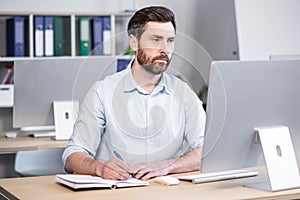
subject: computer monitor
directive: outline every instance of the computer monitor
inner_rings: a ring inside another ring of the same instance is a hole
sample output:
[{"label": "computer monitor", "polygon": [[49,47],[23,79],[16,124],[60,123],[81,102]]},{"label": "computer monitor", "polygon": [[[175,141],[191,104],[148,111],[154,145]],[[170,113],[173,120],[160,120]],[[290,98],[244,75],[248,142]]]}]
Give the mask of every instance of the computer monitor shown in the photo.
[{"label": "computer monitor", "polygon": [[80,103],[92,84],[99,80],[103,79],[106,75],[116,73],[116,58],[110,57],[86,57],[84,58],[47,58],[23,60],[16,60],[14,64],[14,97],[13,120],[13,126],[16,128],[24,128],[24,130],[38,129],[43,129],[43,127],[54,128],[53,101],[67,101],[76,100]]},{"label": "computer monitor", "polygon": [[207,122],[203,148],[202,163],[201,167],[203,172],[211,172],[260,166],[265,164],[261,146],[256,139],[255,128],[282,125],[288,126],[294,147],[297,160],[300,160],[300,60],[270,60],[268,61],[216,61],[212,63],[211,68],[208,92],[207,111]]}]

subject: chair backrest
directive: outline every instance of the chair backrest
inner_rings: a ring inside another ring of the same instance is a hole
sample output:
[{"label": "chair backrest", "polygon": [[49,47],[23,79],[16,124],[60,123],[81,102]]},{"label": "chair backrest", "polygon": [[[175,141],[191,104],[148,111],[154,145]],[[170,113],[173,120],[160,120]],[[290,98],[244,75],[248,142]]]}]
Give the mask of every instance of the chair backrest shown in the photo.
[{"label": "chair backrest", "polygon": [[21,176],[34,176],[53,175],[61,173],[66,173],[64,169],[63,163],[62,160],[62,154],[64,150],[64,148],[53,148],[49,149],[43,149],[31,151],[20,151],[16,153],[15,162],[15,171]]}]

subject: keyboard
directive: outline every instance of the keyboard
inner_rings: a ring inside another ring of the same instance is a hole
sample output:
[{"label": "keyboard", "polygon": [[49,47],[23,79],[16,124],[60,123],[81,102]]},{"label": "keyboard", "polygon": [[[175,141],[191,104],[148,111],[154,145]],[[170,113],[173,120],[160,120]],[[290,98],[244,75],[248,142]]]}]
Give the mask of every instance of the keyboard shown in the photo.
[{"label": "keyboard", "polygon": [[254,170],[230,170],[226,171],[223,171],[206,173],[202,173],[190,175],[176,177],[181,180],[192,181],[192,183],[196,184],[197,183],[202,183],[216,181],[226,180],[230,179],[243,178],[249,177],[256,176],[258,175],[258,171]]},{"label": "keyboard", "polygon": [[45,137],[52,137],[56,135],[56,132],[35,132],[31,134],[29,134],[36,138]]}]

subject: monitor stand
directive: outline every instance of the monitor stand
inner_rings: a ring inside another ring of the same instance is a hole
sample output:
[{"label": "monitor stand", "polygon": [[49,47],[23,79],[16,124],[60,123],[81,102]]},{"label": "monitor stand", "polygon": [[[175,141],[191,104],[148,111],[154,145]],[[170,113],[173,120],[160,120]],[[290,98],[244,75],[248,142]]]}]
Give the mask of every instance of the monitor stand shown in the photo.
[{"label": "monitor stand", "polygon": [[299,170],[290,134],[288,127],[284,126],[274,126],[270,127],[260,127],[256,128],[257,139],[259,139],[261,144],[267,169],[268,175],[269,180],[266,182],[250,184],[244,186],[257,188],[269,191],[277,191],[289,189],[296,188],[300,187],[300,181]]},{"label": "monitor stand", "polygon": [[54,120],[55,126],[55,131],[56,133],[53,139],[58,140],[68,140],[73,132],[73,127],[77,117],[77,113],[79,108],[79,102],[77,101],[53,101]]}]

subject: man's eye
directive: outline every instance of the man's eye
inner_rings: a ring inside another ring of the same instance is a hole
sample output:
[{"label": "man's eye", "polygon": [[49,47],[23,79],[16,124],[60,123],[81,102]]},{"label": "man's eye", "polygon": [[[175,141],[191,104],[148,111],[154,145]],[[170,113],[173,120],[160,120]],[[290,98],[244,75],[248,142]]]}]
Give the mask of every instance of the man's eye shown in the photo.
[{"label": "man's eye", "polygon": [[175,39],[169,39],[169,43],[174,43],[175,41]]}]

